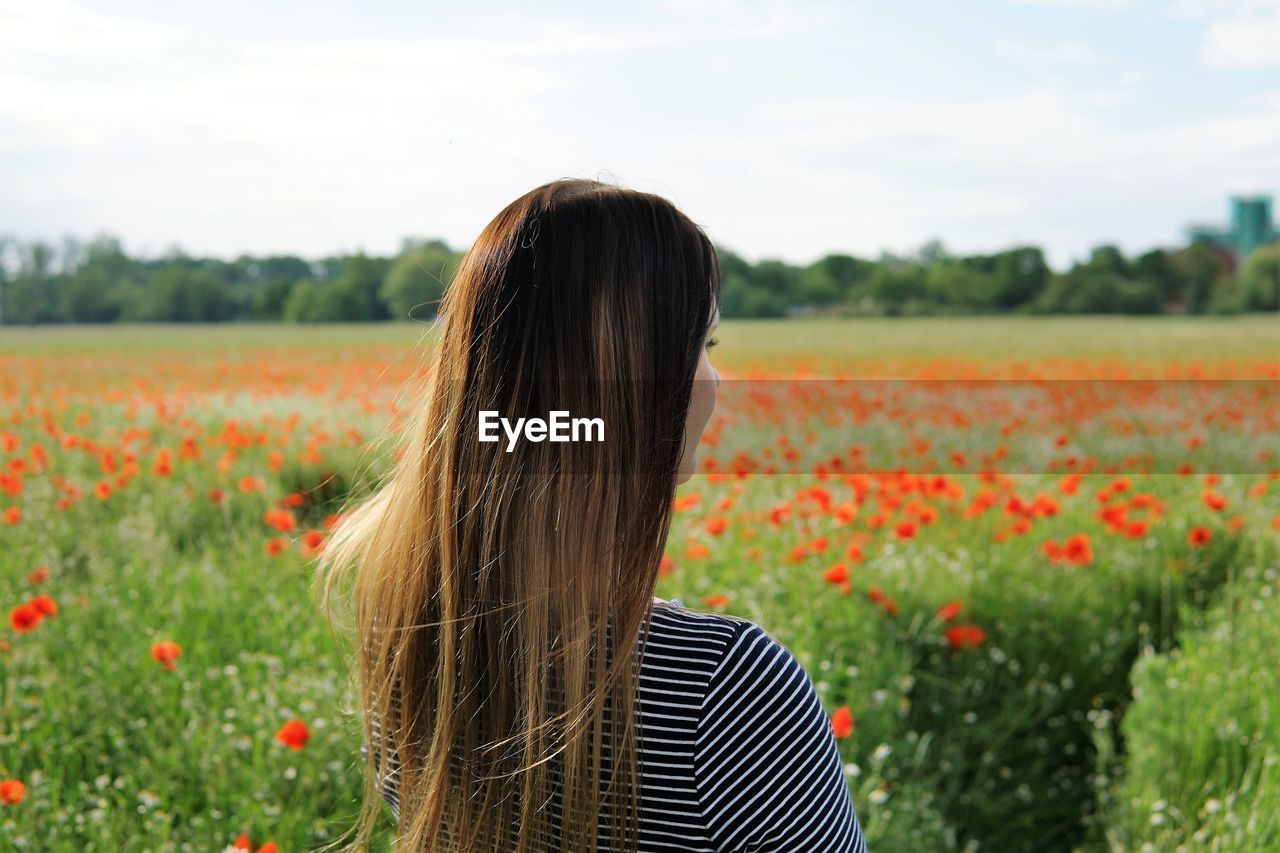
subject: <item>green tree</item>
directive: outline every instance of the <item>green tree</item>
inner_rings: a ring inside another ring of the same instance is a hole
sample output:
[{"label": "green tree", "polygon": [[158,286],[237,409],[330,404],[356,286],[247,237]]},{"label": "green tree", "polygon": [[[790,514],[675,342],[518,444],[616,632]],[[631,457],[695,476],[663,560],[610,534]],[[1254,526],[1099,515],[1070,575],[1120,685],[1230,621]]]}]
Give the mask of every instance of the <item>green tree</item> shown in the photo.
[{"label": "green tree", "polygon": [[894,315],[902,313],[909,305],[924,298],[927,293],[924,269],[913,263],[885,259],[872,273],[868,283],[868,292],[872,299],[888,314]]},{"label": "green tree", "polygon": [[386,305],[392,319],[427,319],[435,316],[446,285],[456,274],[462,256],[451,251],[444,242],[437,240],[421,244],[412,244],[392,263],[379,292],[379,297]]},{"label": "green tree", "polygon": [[1182,301],[1186,284],[1174,262],[1170,253],[1157,248],[1140,255],[1133,264],[1133,274],[1138,280],[1150,283],[1160,294],[1165,303],[1178,303]]},{"label": "green tree", "polygon": [[1183,282],[1183,302],[1186,312],[1192,314],[1204,313],[1207,309],[1212,295],[1216,287],[1225,277],[1222,260],[1211,244],[1205,240],[1197,240],[1172,257],[1173,264]]},{"label": "green tree", "polygon": [[154,272],[148,283],[145,302],[138,312],[137,319],[148,321],[181,322],[213,322],[229,319],[233,311],[233,305],[226,287],[213,272],[179,264],[174,264]]},{"label": "green tree", "polygon": [[995,308],[1008,310],[1027,305],[1037,298],[1047,287],[1051,273],[1042,250],[1035,246],[1020,246],[991,255],[975,255],[961,259],[967,268],[990,277],[993,289],[991,305]]},{"label": "green tree", "polygon": [[875,266],[874,262],[842,254],[830,254],[803,269],[799,276],[799,287],[802,301],[819,306],[826,306],[849,303],[865,295],[865,284]]},{"label": "green tree", "polygon": [[960,258],[937,263],[928,268],[926,275],[927,289],[932,300],[941,305],[953,306],[965,311],[988,311],[997,306],[998,285],[994,275],[984,272]]},{"label": "green tree", "polygon": [[1088,263],[1089,268],[1095,271],[1108,273],[1123,278],[1129,278],[1133,276],[1132,266],[1120,248],[1111,244],[1096,246],[1092,251]]},{"label": "green tree", "polygon": [[390,314],[386,304],[379,295],[390,266],[390,260],[382,258],[371,257],[362,252],[347,258],[338,277],[327,285],[333,293],[333,304],[342,303],[348,313],[339,319],[351,321],[374,321],[390,319]]},{"label": "green tree", "polygon": [[1243,306],[1246,310],[1267,311],[1280,311],[1280,242],[1260,247],[1253,251],[1246,260],[1241,271],[1241,283],[1243,294]]},{"label": "green tree", "polygon": [[16,256],[16,269],[5,289],[5,322],[9,324],[39,324],[65,322],[66,318],[59,297],[53,267],[55,252],[52,246],[42,241],[38,240],[25,244],[14,243],[12,254]]},{"label": "green tree", "polygon": [[68,269],[58,285],[62,313],[68,321],[82,323],[114,322],[126,313],[141,276],[138,264],[126,255],[118,239],[108,235],[101,235],[93,240],[82,254],[77,250],[75,260],[80,263],[73,269]]}]

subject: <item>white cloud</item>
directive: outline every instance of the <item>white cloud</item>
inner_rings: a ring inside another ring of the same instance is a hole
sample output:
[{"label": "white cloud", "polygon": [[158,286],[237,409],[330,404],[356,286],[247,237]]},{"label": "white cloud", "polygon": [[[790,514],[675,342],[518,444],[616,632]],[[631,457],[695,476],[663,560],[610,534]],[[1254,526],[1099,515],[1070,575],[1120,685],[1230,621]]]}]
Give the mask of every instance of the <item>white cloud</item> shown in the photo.
[{"label": "white cloud", "polygon": [[1131,7],[1135,0],[1010,0],[1014,6],[1048,6],[1106,9],[1117,9]]},{"label": "white cloud", "polygon": [[65,0],[0,0],[0,52],[32,52],[91,58],[138,59],[156,55],[170,45],[178,34],[173,28],[152,22],[131,20],[94,13],[75,7]]},{"label": "white cloud", "polygon": [[1207,64],[1219,66],[1280,65],[1280,3],[1272,3],[1265,9],[1259,9],[1238,13],[1214,22],[1209,26],[1202,51],[1202,57]]},{"label": "white cloud", "polygon": [[1065,42],[1050,46],[1035,44],[1023,41],[1000,40],[995,43],[995,50],[997,54],[1008,59],[1019,67],[1039,72],[1053,71],[1062,68],[1078,67],[1096,64],[1099,58],[1094,50],[1088,45],[1078,42]]},{"label": "white cloud", "polygon": [[1207,21],[1199,58],[1207,65],[1214,67],[1236,67],[1280,64],[1280,0],[1170,0],[1165,11],[1175,19],[1190,21]]}]

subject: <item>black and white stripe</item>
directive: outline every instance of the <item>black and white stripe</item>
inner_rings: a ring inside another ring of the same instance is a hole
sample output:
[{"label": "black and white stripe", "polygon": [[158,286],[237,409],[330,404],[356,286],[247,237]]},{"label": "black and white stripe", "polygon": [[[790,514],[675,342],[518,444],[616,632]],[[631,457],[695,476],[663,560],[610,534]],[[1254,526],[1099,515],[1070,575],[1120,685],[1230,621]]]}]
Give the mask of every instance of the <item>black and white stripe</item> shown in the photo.
[{"label": "black and white stripe", "polygon": [[[640,671],[639,700],[641,804],[640,851],[786,851],[790,853],[864,853],[867,849],[846,782],[834,735],[811,679],[788,649],[752,622],[737,617],[691,611],[674,602],[655,600],[647,647]],[[394,756],[380,790],[398,820],[399,808]],[[560,803],[555,797],[549,806],[556,812]],[[604,836],[598,849],[609,849]]]}]

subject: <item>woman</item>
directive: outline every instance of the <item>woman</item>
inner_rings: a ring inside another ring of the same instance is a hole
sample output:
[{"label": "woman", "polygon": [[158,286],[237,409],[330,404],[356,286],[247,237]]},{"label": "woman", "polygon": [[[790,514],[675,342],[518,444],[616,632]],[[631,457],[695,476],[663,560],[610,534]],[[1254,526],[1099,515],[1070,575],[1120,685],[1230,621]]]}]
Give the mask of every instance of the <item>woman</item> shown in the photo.
[{"label": "woman", "polygon": [[[536,188],[501,210],[467,252],[441,306],[441,331],[429,388],[383,486],[343,518],[320,558],[326,610],[337,575],[354,566],[353,597],[368,786],[355,847],[367,840],[383,796],[399,822],[399,850],[659,850],[852,851],[865,849],[829,722],[808,676],[787,649],[746,619],[694,611],[653,597],[676,487],[695,471],[695,448],[714,406],[719,379],[708,358],[722,277],[714,248],[700,227],[661,197],[590,180],[561,179]],[[603,424],[602,434],[558,442],[518,425],[554,412]],[[480,426],[506,423],[495,442]]]}]

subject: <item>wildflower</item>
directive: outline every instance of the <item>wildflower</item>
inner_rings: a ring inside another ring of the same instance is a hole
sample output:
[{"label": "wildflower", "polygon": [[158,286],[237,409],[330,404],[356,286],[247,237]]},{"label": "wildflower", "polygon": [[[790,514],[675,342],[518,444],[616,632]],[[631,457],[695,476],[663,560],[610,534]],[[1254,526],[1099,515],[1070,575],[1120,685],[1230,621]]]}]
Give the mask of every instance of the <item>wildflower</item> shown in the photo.
[{"label": "wildflower", "polygon": [[1188,536],[1188,543],[1193,547],[1201,547],[1209,543],[1212,537],[1212,532],[1207,526],[1199,525],[1190,530]]},{"label": "wildflower", "polygon": [[49,571],[47,565],[42,564],[30,572],[28,576],[28,581],[33,585],[41,583],[48,579],[49,575]]},{"label": "wildflower", "polygon": [[182,653],[181,647],[177,644],[171,641],[158,641],[152,645],[150,652],[152,658],[158,662],[168,670],[173,671],[176,667],[174,662]]},{"label": "wildflower", "polygon": [[1089,537],[1083,533],[1078,533],[1068,538],[1063,547],[1062,555],[1067,561],[1080,565],[1089,565],[1093,559],[1093,553]]},{"label": "wildflower", "polygon": [[275,739],[296,751],[303,749],[310,736],[308,728],[304,722],[298,719],[292,719],[285,723],[276,734]]},{"label": "wildflower", "polygon": [[723,534],[727,528],[728,524],[727,520],[722,516],[718,516],[707,520],[705,525],[708,532],[714,536],[719,536]]},{"label": "wildflower", "polygon": [[1202,496],[1203,503],[1212,510],[1219,511],[1223,509],[1227,506],[1227,501],[1225,497],[1211,488],[1207,488],[1204,492]]},{"label": "wildflower", "polygon": [[960,649],[976,647],[984,643],[986,639],[986,632],[978,626],[969,624],[952,626],[944,634],[947,643],[954,649]]},{"label": "wildflower", "polygon": [[915,521],[909,520],[904,520],[895,526],[895,533],[898,538],[904,540],[908,540],[915,536],[917,528]]},{"label": "wildflower", "polygon": [[937,612],[938,618],[945,623],[950,623],[958,616],[963,606],[961,600],[955,600],[943,605]]},{"label": "wildflower", "polygon": [[831,723],[834,735],[838,740],[847,737],[853,733],[855,726],[855,721],[849,706],[843,705],[834,712],[831,718]]},{"label": "wildflower", "polygon": [[311,557],[318,553],[322,550],[325,539],[325,534],[317,530],[309,530],[302,535],[302,553],[304,557]]},{"label": "wildflower", "polygon": [[55,600],[50,596],[46,594],[41,594],[30,599],[28,603],[38,611],[43,616],[55,616],[58,612],[58,608]]},{"label": "wildflower", "polygon": [[19,633],[26,633],[32,631],[38,624],[42,617],[41,611],[29,603],[22,603],[12,609],[10,615],[10,623],[12,628]]},{"label": "wildflower", "polygon": [[0,803],[7,805],[16,804],[21,802],[25,799],[26,793],[26,787],[24,783],[16,779],[5,779],[0,781]]},{"label": "wildflower", "polygon": [[725,606],[729,601],[728,595],[723,594],[709,594],[702,599],[704,605],[708,607],[716,608]]},{"label": "wildflower", "polygon": [[4,519],[6,524],[11,525],[15,525],[21,520],[21,511],[19,507],[15,506],[9,506],[4,513]]},{"label": "wildflower", "polygon": [[289,532],[295,529],[296,525],[296,519],[293,512],[287,509],[281,508],[274,508],[264,512],[262,519],[265,524],[282,532]]},{"label": "wildflower", "polygon": [[675,566],[674,561],[670,556],[671,555],[664,554],[659,562],[658,575],[661,577],[669,576],[674,570]]},{"label": "wildflower", "polygon": [[837,562],[827,569],[824,574],[824,578],[828,583],[840,585],[849,579],[849,575],[847,565],[841,562]]}]

